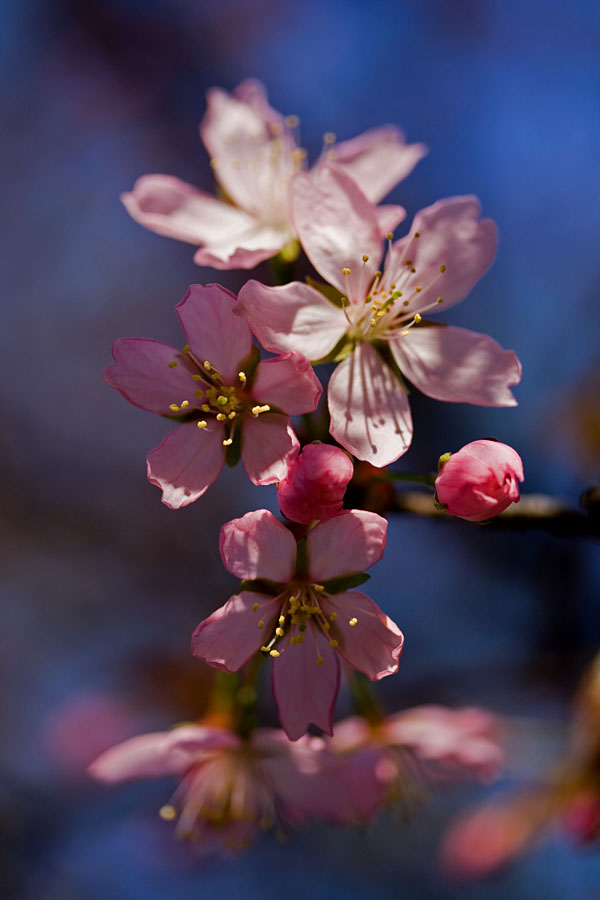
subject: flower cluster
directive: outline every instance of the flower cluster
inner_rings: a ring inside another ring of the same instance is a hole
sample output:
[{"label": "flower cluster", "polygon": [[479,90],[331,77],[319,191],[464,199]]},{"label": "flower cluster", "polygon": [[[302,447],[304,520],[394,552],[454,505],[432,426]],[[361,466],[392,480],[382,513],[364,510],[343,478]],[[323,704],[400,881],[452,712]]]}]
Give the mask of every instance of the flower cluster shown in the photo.
[{"label": "flower cluster", "polygon": [[[423,144],[408,144],[397,128],[385,125],[342,143],[326,133],[321,157],[310,168],[298,139],[298,120],[273,110],[260,83],[248,79],[232,93],[211,89],[201,131],[221,196],[213,197],[169,175],[145,175],[121,198],[129,214],[148,229],[196,245],[195,263],[220,269],[249,268],[274,257],[274,271],[289,270],[302,248],[319,277],[270,285],[247,280],[237,296],[218,284],[192,285],[176,309],[186,343],[180,348],[147,338],[117,339],[103,379],[134,405],[169,419],[173,428],[147,458],[147,474],[169,508],[178,509],[199,499],[227,466],[240,462],[254,485],[276,485],[282,520],[264,508],[249,512],[221,527],[220,552],[224,567],[241,582],[231,597],[198,625],[192,637],[192,654],[234,681],[217,726],[206,716],[197,723],[135,738],[103,753],[89,769],[103,783],[174,774],[182,780],[172,801],[161,809],[163,819],[178,819],[177,832],[208,850],[235,852],[246,847],[263,827],[285,829],[315,818],[340,824],[365,822],[393,802],[405,803],[421,782],[465,774],[493,778],[503,761],[494,718],[481,710],[425,706],[388,716],[382,713],[369,684],[398,672],[404,638],[396,623],[360,588],[386,548],[387,519],[373,510],[344,507],[345,491],[354,478],[354,458],[377,479],[411,446],[413,428],[406,381],[436,400],[502,407],[516,404],[511,389],[521,378],[520,360],[490,337],[440,323],[429,316],[461,302],[492,262],[497,244],[496,228],[472,195],[444,199],[418,212],[402,238],[392,232],[407,215],[403,207],[380,203],[427,152]],[[486,520],[519,499],[522,464],[514,450],[494,441],[477,441],[447,459],[435,482],[438,503],[451,514],[473,521]],[[327,384],[329,427],[312,426],[313,443],[292,427],[291,417],[315,412],[323,390],[313,366],[337,364]],[[281,731],[257,726],[256,684],[261,661],[269,664]],[[343,673],[356,700],[357,715],[335,725],[334,713]],[[418,476],[432,486],[434,476]]]}]

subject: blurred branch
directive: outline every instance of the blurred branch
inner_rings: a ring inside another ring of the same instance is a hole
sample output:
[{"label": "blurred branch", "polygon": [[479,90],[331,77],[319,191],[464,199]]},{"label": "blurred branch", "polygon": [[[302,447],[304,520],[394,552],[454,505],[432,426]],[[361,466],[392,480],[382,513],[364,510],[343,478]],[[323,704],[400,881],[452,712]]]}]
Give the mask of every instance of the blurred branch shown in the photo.
[{"label": "blurred branch", "polygon": [[[532,530],[540,530],[559,537],[591,537],[600,538],[600,486],[594,486],[585,491],[580,500],[582,511],[566,506],[560,501],[546,495],[534,494],[522,496],[520,502],[512,506],[500,515],[486,523],[484,527],[498,530],[522,532]],[[435,519],[459,521],[456,518],[436,509],[432,501],[431,495],[416,491],[396,492],[390,501],[386,511],[401,514],[410,514]]]}]

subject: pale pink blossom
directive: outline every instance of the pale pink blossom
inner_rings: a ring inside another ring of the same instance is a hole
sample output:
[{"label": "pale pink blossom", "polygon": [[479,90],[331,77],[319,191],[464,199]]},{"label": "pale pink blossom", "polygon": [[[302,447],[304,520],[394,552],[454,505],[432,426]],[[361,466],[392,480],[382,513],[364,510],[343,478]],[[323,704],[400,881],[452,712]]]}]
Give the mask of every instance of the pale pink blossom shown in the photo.
[{"label": "pale pink blossom", "polygon": [[397,671],[404,638],[395,624],[363,593],[347,589],[367,579],[355,576],[382,558],[388,522],[373,512],[346,510],[315,526],[298,544],[290,531],[267,510],[257,510],[225,524],[221,530],[220,549],[225,567],[243,581],[238,592],[198,626],[192,638],[193,655],[216,667],[231,672],[239,670],[258,650],[271,656],[273,688],[281,723],[291,741],[302,736],[311,722],[326,732],[332,734],[333,712],[340,682],[340,658],[375,681]]},{"label": "pale pink blossom", "polygon": [[293,745],[280,730],[258,729],[246,740],[229,730],[200,724],[179,727],[169,731],[140,735],[105,751],[89,767],[88,774],[107,785],[133,780],[178,776],[182,779],[172,799],[160,809],[160,816],[167,821],[177,820],[176,831],[179,837],[193,841],[200,851],[234,854],[247,849],[262,830],[277,827],[280,831],[288,826],[298,826],[310,819],[337,821],[344,812],[344,797],[341,783],[331,777],[333,760],[322,740],[308,737]]},{"label": "pale pink blossom", "polygon": [[413,430],[407,391],[399,372],[431,398],[491,406],[513,406],[516,402],[509,388],[520,380],[521,366],[514,352],[504,350],[490,337],[451,326],[440,326],[423,318],[426,314],[454,305],[466,295],[493,260],[497,239],[493,221],[481,218],[478,200],[470,196],[445,199],[417,213],[408,235],[389,246],[383,273],[378,270],[382,249],[376,209],[349,176],[332,165],[324,165],[315,178],[301,173],[294,178],[291,192],[292,218],[302,246],[318,272],[340,293],[339,306],[314,287],[296,282],[280,287],[267,287],[255,281],[248,282],[239,294],[239,309],[265,347],[279,352],[294,349],[316,362],[326,357],[340,362],[329,382],[328,397],[332,436],[354,455],[380,468],[394,461],[409,448]]},{"label": "pale pink blossom", "polygon": [[347,807],[351,820],[367,821],[384,808],[394,805],[410,806],[418,796],[422,782],[472,777],[488,781],[497,776],[504,760],[504,752],[499,742],[499,729],[496,719],[483,709],[471,708],[454,710],[440,706],[429,705],[406,710],[371,724],[361,717],[352,717],[336,723],[335,732],[329,743],[330,750],[339,757],[342,769],[339,776],[346,783],[349,796]]},{"label": "pale pink blossom", "polygon": [[281,510],[287,518],[298,523],[308,524],[316,520],[323,520],[330,518],[342,509],[344,494],[347,486],[353,475],[353,465],[347,454],[335,446],[319,443],[306,445],[301,452],[290,464],[285,478],[278,485],[278,502]]},{"label": "pale pink blossom", "polygon": [[516,451],[508,445],[492,440],[477,440],[466,445],[444,462],[435,482],[437,498],[449,514],[474,522],[484,521],[502,512],[511,504],[520,500],[519,483],[524,480],[522,460]]},{"label": "pale pink blossom", "polygon": [[289,463],[299,451],[299,443],[289,423],[289,416],[315,410],[321,393],[321,387],[307,359],[294,352],[260,361],[247,324],[233,312],[236,297],[220,285],[192,285],[176,309],[187,343],[182,350],[154,340],[127,338],[117,340],[112,348],[116,363],[103,372],[104,381],[119,391],[133,404],[151,412],[176,418],[180,423],[147,457],[148,479],[162,489],[164,503],[171,508],[180,508],[198,499],[219,476],[228,452],[238,454],[250,479],[256,484],[270,484],[284,477]]},{"label": "pale pink blossom", "polygon": [[[241,83],[231,95],[218,87],[207,92],[208,108],[200,128],[201,137],[210,156],[217,182],[226,199],[218,199],[172,176],[156,174],[140,177],[131,192],[122,195],[123,204],[134,219],[152,231],[199,246],[194,259],[197,264],[222,269],[251,268],[261,261],[270,258],[296,239],[289,211],[289,185],[294,174],[305,167],[305,152],[298,147],[295,135],[295,117],[285,118],[269,106],[264,86],[250,79]],[[427,151],[422,144],[407,145],[401,131],[391,125],[366,132],[353,140],[329,146],[322,158],[335,158],[338,165],[357,181],[373,203],[377,203],[400,181],[407,176]],[[382,234],[399,223],[406,214],[400,206],[381,206],[378,211]]]}]

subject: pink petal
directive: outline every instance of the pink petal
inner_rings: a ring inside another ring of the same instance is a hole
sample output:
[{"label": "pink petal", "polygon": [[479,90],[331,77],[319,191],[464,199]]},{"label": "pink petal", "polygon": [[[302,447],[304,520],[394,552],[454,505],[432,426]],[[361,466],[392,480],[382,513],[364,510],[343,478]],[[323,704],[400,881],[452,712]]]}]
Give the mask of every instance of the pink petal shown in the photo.
[{"label": "pink petal", "polygon": [[268,511],[264,509],[250,512],[223,525],[220,536],[220,551],[223,562],[227,570],[241,579],[252,579],[263,578],[285,583],[291,579],[296,561],[297,545],[290,531]]},{"label": "pink petal", "polygon": [[194,261],[199,266],[211,267],[221,270],[228,270],[236,268],[253,268],[261,262],[274,256],[291,240],[290,229],[276,228],[260,224],[256,219],[249,219],[243,230],[232,231],[220,240],[207,241],[195,254]]},{"label": "pink petal", "polygon": [[246,104],[250,107],[266,122],[272,125],[276,125],[283,124],[284,118],[281,114],[271,107],[268,102],[267,93],[264,85],[257,79],[251,78],[247,78],[236,87],[233,92],[233,96],[238,100]]},{"label": "pink petal", "polygon": [[258,365],[250,394],[260,405],[268,404],[281,410],[291,416],[313,411],[317,407],[322,391],[322,387],[306,357],[294,352],[290,352],[282,356],[261,361]]},{"label": "pink petal", "polygon": [[252,345],[252,339],[250,331],[244,320],[234,314],[233,309],[236,299],[231,292],[217,284],[204,285],[191,285],[184,298],[176,307],[177,314],[193,354],[201,365],[208,360],[228,384],[236,382],[241,363],[249,353]]},{"label": "pink petal", "polygon": [[354,352],[337,367],[330,380],[328,390],[328,403],[331,416],[330,433],[339,443],[355,456],[378,467],[383,467],[399,458],[409,448],[412,437],[412,422],[408,398],[404,387],[370,344],[362,343],[357,346]]},{"label": "pink petal", "polygon": [[408,176],[415,166],[429,151],[424,144],[406,144],[403,132],[395,126],[388,125],[369,130],[351,140],[334,145],[335,162],[349,175],[354,179],[367,198],[373,203],[377,203],[382,199],[401,181]]},{"label": "pink petal", "polygon": [[[328,597],[326,601],[326,609],[337,613],[337,618],[330,632],[339,642],[337,652],[350,666],[362,672],[374,681],[394,673],[398,670],[399,660],[403,648],[404,638],[397,626],[369,597],[360,592],[351,591]],[[353,626],[348,623],[357,620]]]},{"label": "pink petal", "polygon": [[[367,199],[353,180],[340,169],[327,163],[315,168],[310,174],[300,173],[293,179],[291,187],[291,203],[292,219],[299,239],[308,257],[320,274],[353,302],[363,302],[382,255],[381,234],[375,208]],[[350,275],[344,276],[342,272],[344,268],[350,269]],[[363,263],[363,255],[369,258]]]},{"label": "pink petal", "polygon": [[169,765],[174,761],[169,757],[170,732],[159,732],[136,736],[105,751],[89,766],[88,773],[93,777],[107,784],[114,784],[139,778],[157,778],[183,771],[176,766]]},{"label": "pink petal", "polygon": [[195,422],[180,425],[166,436],[164,440],[147,455],[147,470],[148,480],[162,489],[162,502],[173,510],[188,505],[198,499],[218,477],[224,464],[223,427],[212,420],[205,429],[199,429]]},{"label": "pink petal", "polygon": [[230,672],[238,671],[261,647],[272,636],[281,607],[281,600],[245,591],[231,597],[226,604],[218,609],[210,616],[201,622],[193,633],[191,646],[193,655],[212,666]]},{"label": "pink petal", "polygon": [[[280,656],[272,661],[272,674],[273,690],[281,724],[290,740],[298,740],[312,723],[331,736],[333,732],[333,714],[340,683],[340,667],[338,658],[322,634],[309,624],[305,633],[305,642],[291,647],[288,636],[277,646]],[[324,662],[319,665],[316,661],[320,657]]]},{"label": "pink petal", "polygon": [[381,235],[384,236],[393,231],[406,217],[406,211],[403,206],[387,204],[376,207],[376,213]]},{"label": "pink petal", "polygon": [[[385,264],[385,288],[393,281],[403,293],[403,301],[409,300],[408,310],[412,313],[429,309],[445,309],[462,300],[494,260],[497,244],[496,225],[489,219],[480,220],[480,204],[475,196],[463,196],[442,200],[419,212],[412,223],[409,235],[394,244]],[[407,258],[411,260],[413,272],[404,264]],[[436,303],[440,295],[443,299],[441,304]],[[446,266],[444,273],[439,270],[441,266]],[[415,293],[417,285],[422,289]]]},{"label": "pink petal", "polygon": [[291,460],[296,456],[300,448],[299,442],[290,424],[287,416],[273,413],[263,413],[255,417],[249,414],[245,419],[243,429],[241,460],[247,475],[254,484],[263,485],[274,483],[284,478]]},{"label": "pink petal", "polygon": [[382,558],[386,542],[387,520],[373,512],[358,510],[342,510],[337,515],[319,524],[308,533],[307,540],[310,578],[312,582],[320,583],[336,576],[364,571]]},{"label": "pink petal", "polygon": [[504,350],[492,337],[450,326],[410,328],[408,335],[390,341],[390,347],[399,367],[409,380],[425,394],[439,400],[455,402],[465,402],[488,406],[515,406],[516,402],[509,387],[520,382],[521,376],[521,365],[514,351]]},{"label": "pink petal", "polygon": [[258,219],[280,221],[285,218],[287,211],[287,182],[293,173],[292,148],[287,140],[280,142],[278,151],[273,144],[272,123],[265,118],[263,109],[252,105],[219,89],[213,89],[207,92],[207,111],[201,126],[201,137],[214,162],[216,178],[235,203]]},{"label": "pink petal", "polygon": [[[182,355],[180,350],[158,341],[138,338],[123,338],[115,341],[112,351],[116,364],[106,368],[102,376],[105,382],[117,390],[131,403],[143,409],[160,414],[170,414],[169,406],[174,403],[178,404],[187,399],[192,407],[198,405],[194,393],[197,387],[191,376],[197,371]],[[177,366],[171,368],[168,364],[177,361]]]},{"label": "pink petal", "polygon": [[196,760],[215,746],[235,746],[238,742],[237,738],[229,732],[202,726],[183,726],[169,731],[139,735],[105,751],[88,767],[88,773],[93,777],[107,784],[114,784],[135,779],[156,778],[185,773]]},{"label": "pink petal", "polygon": [[318,290],[296,281],[282,287],[267,287],[252,279],[241,289],[236,310],[246,318],[253,332],[264,347],[273,352],[298,351],[311,360],[317,360],[327,355],[348,329],[348,323],[342,310],[329,301]]},{"label": "pink petal", "polygon": [[135,221],[156,233],[193,244],[219,244],[228,240],[233,236],[247,231],[253,224],[253,220],[244,212],[205,193],[173,176],[152,174],[138,178],[131,192],[122,194],[121,199],[126,209]]}]

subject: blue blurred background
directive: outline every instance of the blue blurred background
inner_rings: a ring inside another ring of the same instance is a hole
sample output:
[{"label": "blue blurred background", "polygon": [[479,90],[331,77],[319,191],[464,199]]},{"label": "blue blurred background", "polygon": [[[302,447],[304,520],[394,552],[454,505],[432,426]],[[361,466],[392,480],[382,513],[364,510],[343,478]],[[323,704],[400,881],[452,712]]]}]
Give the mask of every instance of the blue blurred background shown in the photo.
[{"label": "blue blurred background", "polygon": [[[189,657],[189,635],[200,620],[227,597],[234,583],[221,566],[216,543],[221,523],[252,508],[275,507],[275,489],[252,489],[240,470],[228,471],[203,500],[177,514],[166,509],[145,477],[144,455],[166,432],[165,422],[130,406],[99,380],[116,336],[144,336],[180,343],[173,307],[193,281],[220,281],[237,291],[245,276],[195,268],[190,247],[149,233],[130,220],[117,199],[144,172],[168,172],[209,190],[212,178],[197,130],[208,86],[231,88],[248,75],[264,80],[276,109],[300,115],[302,141],[314,159],[326,130],[346,139],[369,127],[393,121],[432,152],[390,197],[413,213],[443,196],[474,192],[500,227],[501,243],[496,264],[448,320],[489,334],[518,352],[525,371],[517,408],[501,410],[437,403],[414,394],[415,442],[398,467],[417,471],[432,470],[440,453],[491,434],[514,446],[524,457],[527,491],[555,494],[576,505],[579,491],[600,478],[600,366],[598,330],[600,187],[600,7],[590,0],[302,0],[101,0],[5,0],[0,12],[3,203],[5,221],[0,462],[3,471],[1,685],[4,713],[0,723],[2,898],[32,900],[181,900],[218,894],[224,898],[338,898],[598,900],[600,867],[592,851],[576,852],[559,832],[492,883],[467,888],[443,881],[434,864],[440,837],[453,812],[485,795],[481,788],[452,789],[432,799],[410,824],[388,819],[360,834],[319,827],[280,846],[267,837],[244,859],[226,864],[199,862],[155,815],[173,788],[165,782],[107,790],[87,782],[84,766],[102,749],[128,736],[198,715],[207,693],[207,673]],[[388,555],[373,573],[371,594],[403,628],[408,642],[400,673],[381,687],[391,710],[420,702],[477,703],[541,723],[525,729],[519,773],[533,775],[552,757],[552,743],[539,735],[560,733],[573,687],[600,639],[600,553],[591,542],[405,519],[391,521]],[[269,689],[265,690],[264,717],[275,722]]]}]

